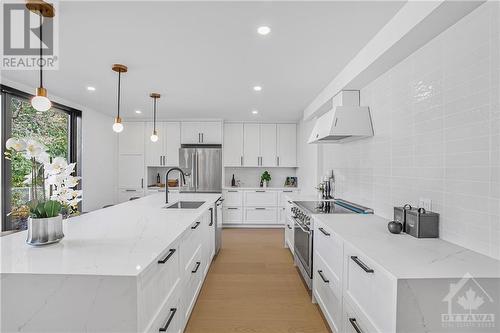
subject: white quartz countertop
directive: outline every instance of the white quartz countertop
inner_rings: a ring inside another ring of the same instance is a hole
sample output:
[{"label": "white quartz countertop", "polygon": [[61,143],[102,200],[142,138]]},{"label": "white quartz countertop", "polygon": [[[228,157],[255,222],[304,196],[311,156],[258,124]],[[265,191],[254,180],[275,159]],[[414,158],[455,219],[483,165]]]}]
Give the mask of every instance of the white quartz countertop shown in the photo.
[{"label": "white quartz countertop", "polygon": [[136,200],[127,202],[72,218],[63,222],[65,238],[61,242],[41,247],[33,247],[26,244],[26,231],[6,236],[0,238],[1,260],[1,274],[52,274],[113,275],[136,276],[160,255],[172,242],[176,241],[189,226],[221,196],[221,194],[181,193],[170,193],[169,204],[179,200],[198,201],[206,201],[199,209],[165,209],[165,193],[158,193]]},{"label": "white quartz countertop", "polygon": [[269,186],[265,188],[263,187],[240,187],[224,186],[223,189],[226,190],[276,190],[295,191],[299,191],[300,189],[301,188],[293,187],[269,187]]},{"label": "white quartz countertop", "polygon": [[423,278],[452,278],[461,277],[468,273],[477,278],[483,278],[500,277],[500,261],[486,256],[440,239],[418,239],[406,234],[391,234],[387,229],[388,220],[376,215],[338,214],[331,214],[327,215],[314,215],[314,219],[323,223],[331,229],[334,234],[349,243],[368,257],[380,265],[396,278],[400,279]]}]

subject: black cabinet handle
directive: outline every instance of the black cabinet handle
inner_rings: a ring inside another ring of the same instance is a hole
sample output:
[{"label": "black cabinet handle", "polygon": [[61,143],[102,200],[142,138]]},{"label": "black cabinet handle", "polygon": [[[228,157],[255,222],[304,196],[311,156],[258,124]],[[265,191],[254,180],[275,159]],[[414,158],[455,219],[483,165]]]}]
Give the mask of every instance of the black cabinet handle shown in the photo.
[{"label": "black cabinet handle", "polygon": [[227,207],[228,210],[236,210],[239,208],[233,207]]},{"label": "black cabinet handle", "polygon": [[319,270],[317,271],[319,275],[323,281],[323,282],[327,283],[331,282],[323,275],[323,271],[321,270]]},{"label": "black cabinet handle", "polygon": [[200,222],[196,222],[194,226],[191,227],[191,229],[196,229],[200,224]]},{"label": "black cabinet handle", "polygon": [[287,226],[289,229],[292,229],[290,225],[288,223]]},{"label": "black cabinet handle", "polygon": [[267,208],[259,207],[254,208],[257,210],[264,210]]},{"label": "black cabinet handle", "polygon": [[171,308],[169,314],[169,316],[164,326],[159,329],[159,332],[166,332],[175,315],[176,311],[177,313],[177,308]]},{"label": "black cabinet handle", "polygon": [[357,264],[367,273],[374,273],[374,270],[370,268],[365,264],[356,256],[351,256],[351,259]]},{"label": "black cabinet handle", "polygon": [[257,190],[255,192],[260,193],[264,193],[267,191],[263,190]]},{"label": "black cabinet handle", "polygon": [[210,221],[209,226],[212,226],[213,224],[213,208],[209,208],[211,216],[210,214]]},{"label": "black cabinet handle", "polygon": [[165,264],[172,256],[176,251],[176,249],[170,249],[169,252],[165,258],[161,260],[158,260],[158,264]]},{"label": "black cabinet handle", "polygon": [[290,190],[283,190],[284,193],[291,193],[294,191]]},{"label": "black cabinet handle", "polygon": [[349,318],[349,321],[352,326],[357,333],[363,333],[363,332],[358,325],[356,319],[354,318]]},{"label": "black cabinet handle", "polygon": [[198,270],[201,264],[201,262],[196,262],[196,266],[195,267],[192,271],[192,273],[196,273]]},{"label": "black cabinet handle", "polygon": [[236,193],[239,191],[235,190],[228,190],[228,192],[232,193]]},{"label": "black cabinet handle", "polygon": [[326,236],[330,236],[331,234],[326,231],[322,228],[320,226],[319,230]]}]

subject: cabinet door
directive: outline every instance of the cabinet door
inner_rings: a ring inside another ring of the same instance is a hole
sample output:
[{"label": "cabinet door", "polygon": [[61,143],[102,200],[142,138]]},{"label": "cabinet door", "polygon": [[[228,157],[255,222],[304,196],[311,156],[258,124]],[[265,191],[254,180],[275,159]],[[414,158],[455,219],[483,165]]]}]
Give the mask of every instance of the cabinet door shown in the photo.
[{"label": "cabinet door", "polygon": [[119,135],[119,153],[124,154],[144,154],[144,122],[123,122],[124,129]]},{"label": "cabinet door", "polygon": [[199,122],[199,131],[201,134],[201,143],[206,144],[222,144],[222,126],[221,122]]},{"label": "cabinet door", "polygon": [[119,188],[124,189],[142,189],[144,186],[144,160],[143,155],[133,154],[120,154],[119,159],[118,184]]},{"label": "cabinet door", "polygon": [[260,124],[260,148],[261,166],[266,167],[273,167],[277,166],[277,162],[276,147],[277,141],[276,124]]},{"label": "cabinet door", "polygon": [[201,134],[199,126],[200,122],[182,122],[181,125],[181,144],[196,144],[201,143]]},{"label": "cabinet door", "polygon": [[249,167],[254,167],[259,166],[260,156],[260,124],[255,124],[249,123],[244,125],[243,131],[244,133],[244,161],[243,165]]},{"label": "cabinet door", "polygon": [[242,166],[243,164],[243,123],[225,123],[224,126],[224,166],[231,166],[229,167]]},{"label": "cabinet door", "polygon": [[163,127],[164,131],[166,140],[165,141],[164,156],[165,154],[165,166],[179,166],[179,159],[180,137],[180,122],[166,122]]},{"label": "cabinet door", "polygon": [[147,122],[144,126],[144,143],[145,148],[144,152],[145,156],[145,166],[162,166],[163,164],[164,147],[165,137],[166,134],[162,123],[157,123],[156,126],[159,139],[155,142],[150,141],[150,137],[153,132],[153,122]]},{"label": "cabinet door", "polygon": [[277,162],[278,166],[283,167],[296,167],[296,154],[296,124],[277,124]]}]

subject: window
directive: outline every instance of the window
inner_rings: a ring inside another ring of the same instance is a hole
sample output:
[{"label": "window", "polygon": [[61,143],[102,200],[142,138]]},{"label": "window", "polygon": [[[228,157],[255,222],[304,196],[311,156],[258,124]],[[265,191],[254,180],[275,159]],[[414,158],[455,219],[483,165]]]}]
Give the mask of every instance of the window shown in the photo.
[{"label": "window", "polygon": [[[68,161],[77,163],[77,174],[80,174],[79,152],[80,143],[79,126],[81,122],[81,112],[55,103],[51,109],[45,112],[38,112],[31,107],[30,101],[31,95],[7,87],[2,85],[1,89],[2,125],[2,156],[5,149],[5,142],[9,137],[32,138],[44,144],[47,148],[50,155],[65,157]],[[29,173],[29,161],[20,155],[9,161],[2,158],[2,231],[18,229],[25,229],[27,220],[12,216],[8,216],[9,212],[27,202],[31,198],[30,187],[25,185],[23,177]]]}]

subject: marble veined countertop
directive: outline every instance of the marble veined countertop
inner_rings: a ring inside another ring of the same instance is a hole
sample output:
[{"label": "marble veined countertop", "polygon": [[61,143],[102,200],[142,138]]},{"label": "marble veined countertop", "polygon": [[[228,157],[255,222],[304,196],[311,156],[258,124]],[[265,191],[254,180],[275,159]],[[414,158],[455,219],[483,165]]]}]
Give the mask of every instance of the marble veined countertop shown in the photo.
[{"label": "marble veined countertop", "polygon": [[500,278],[500,261],[465,248],[440,239],[418,239],[406,234],[391,234],[387,229],[388,220],[376,215],[338,214],[329,215],[314,215],[314,219],[320,221],[330,228],[332,232],[350,244],[369,258],[377,263],[397,279],[428,278],[450,278],[461,277],[468,273],[477,278]]},{"label": "marble veined countertop", "polygon": [[72,218],[64,222],[64,239],[58,243],[41,247],[33,247],[26,244],[26,231],[0,237],[1,261],[0,274],[64,274],[137,276],[172,243],[177,240],[188,227],[219,198],[221,194],[181,193],[170,193],[169,202],[173,203],[179,200],[198,201],[206,201],[199,209],[162,209],[166,205],[164,193],[158,193],[136,200],[127,202]]}]

